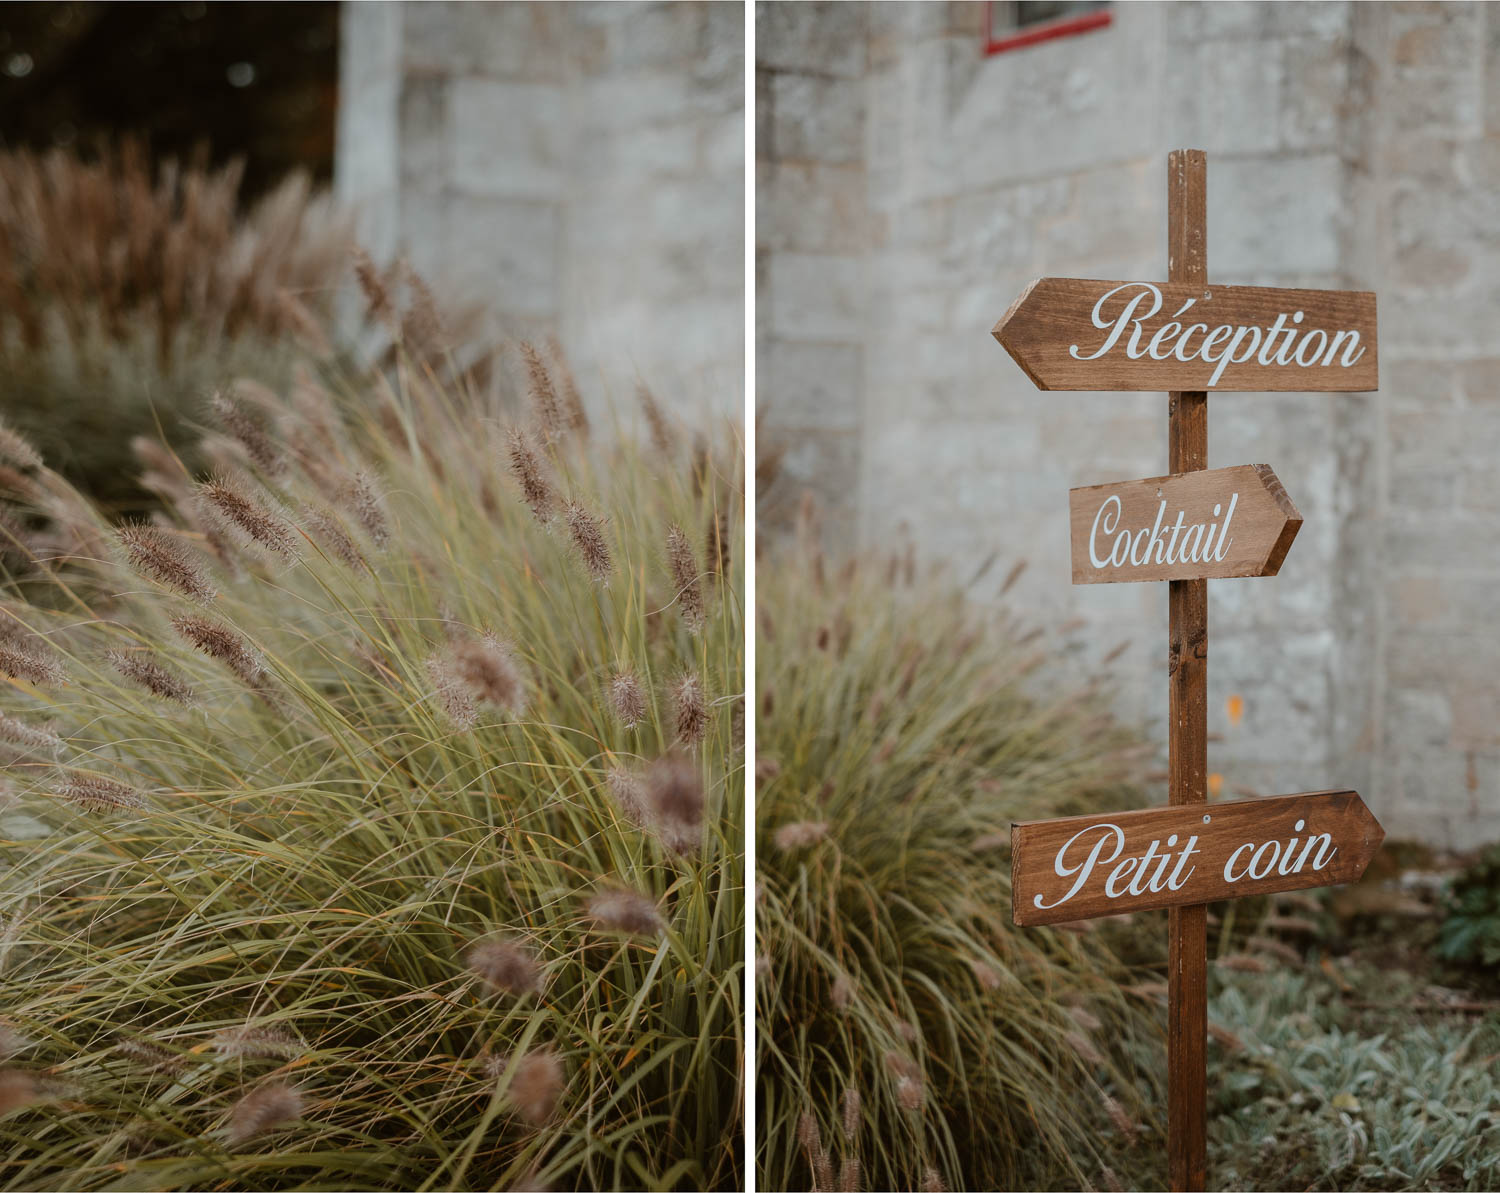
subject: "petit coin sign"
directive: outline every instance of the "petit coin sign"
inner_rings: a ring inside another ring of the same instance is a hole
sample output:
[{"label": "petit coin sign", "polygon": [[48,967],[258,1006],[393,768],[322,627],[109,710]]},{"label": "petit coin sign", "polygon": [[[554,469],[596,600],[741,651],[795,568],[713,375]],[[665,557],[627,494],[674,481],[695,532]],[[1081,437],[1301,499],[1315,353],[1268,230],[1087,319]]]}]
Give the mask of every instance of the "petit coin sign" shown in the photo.
[{"label": "petit coin sign", "polygon": [[1169,807],[1014,824],[1012,828],[1013,920],[1019,925],[1044,924],[1351,882],[1359,879],[1384,837],[1383,830],[1354,791],[1342,790],[1192,806]]}]

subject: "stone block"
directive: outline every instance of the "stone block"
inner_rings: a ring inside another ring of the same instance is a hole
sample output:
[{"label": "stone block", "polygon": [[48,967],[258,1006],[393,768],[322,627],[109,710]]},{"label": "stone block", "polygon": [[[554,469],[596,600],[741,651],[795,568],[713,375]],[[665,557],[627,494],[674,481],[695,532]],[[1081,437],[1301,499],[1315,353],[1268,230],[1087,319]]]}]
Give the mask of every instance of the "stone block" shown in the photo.
[{"label": "stone block", "polygon": [[1318,154],[1305,157],[1221,160],[1215,165],[1208,193],[1209,261],[1218,276],[1281,271],[1337,274],[1341,260],[1341,235],[1344,223],[1345,181],[1342,163],[1335,154]]},{"label": "stone block", "polygon": [[462,77],[451,84],[452,181],[460,191],[471,195],[550,200],[563,198],[566,190],[567,156],[570,134],[562,91],[551,84],[513,83]]},{"label": "stone block", "polygon": [[772,410],[778,428],[810,428],[846,432],[860,431],[860,396],[863,383],[862,354],[858,345],[809,343],[771,340],[757,360],[766,373],[759,381],[762,399]]},{"label": "stone block", "polygon": [[560,220],[556,203],[483,196],[459,195],[453,199],[447,224],[448,246],[447,271],[461,292],[492,304],[502,312],[535,317],[556,317],[559,308]]},{"label": "stone block", "polygon": [[451,150],[451,130],[449,118],[449,80],[434,76],[407,75],[402,81],[399,102],[399,155],[400,181],[403,191],[437,191],[450,184],[454,177]]},{"label": "stone block", "polygon": [[876,12],[885,7],[896,9],[902,5],[876,6],[815,0],[804,3],[767,2],[761,0],[756,5],[756,47],[758,63],[776,71],[798,71],[847,78],[858,78],[865,69],[866,22],[873,8]]},{"label": "stone block", "polygon": [[757,188],[757,236],[762,246],[775,251],[853,254],[861,251],[869,244],[868,221],[865,209],[865,173],[857,167],[831,166],[803,160],[762,165]]},{"label": "stone block", "polygon": [[772,257],[769,263],[767,291],[770,304],[770,332],[786,340],[854,343],[861,338],[865,287],[866,263],[858,258],[827,255],[782,253]]},{"label": "stone block", "polygon": [[772,81],[772,143],[776,156],[783,160],[809,159],[831,164],[847,164],[859,161],[863,152],[864,125],[863,87],[855,81],[791,74],[777,74]]}]

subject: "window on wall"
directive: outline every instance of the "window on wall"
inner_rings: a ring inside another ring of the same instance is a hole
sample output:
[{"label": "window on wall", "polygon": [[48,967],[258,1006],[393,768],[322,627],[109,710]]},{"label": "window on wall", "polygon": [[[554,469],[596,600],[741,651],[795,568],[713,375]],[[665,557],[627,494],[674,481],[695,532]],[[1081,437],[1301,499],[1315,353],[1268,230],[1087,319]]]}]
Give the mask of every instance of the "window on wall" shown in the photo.
[{"label": "window on wall", "polygon": [[991,0],[986,7],[986,53],[991,54],[1022,48],[1059,37],[1081,34],[1107,26],[1112,22],[1112,4],[1098,0]]}]

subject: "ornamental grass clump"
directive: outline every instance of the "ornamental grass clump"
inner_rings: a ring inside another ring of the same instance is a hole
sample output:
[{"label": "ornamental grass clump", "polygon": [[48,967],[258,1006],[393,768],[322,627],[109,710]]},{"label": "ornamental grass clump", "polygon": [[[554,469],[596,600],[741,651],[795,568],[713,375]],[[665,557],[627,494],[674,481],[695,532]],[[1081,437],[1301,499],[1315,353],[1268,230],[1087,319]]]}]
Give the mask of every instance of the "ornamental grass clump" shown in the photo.
[{"label": "ornamental grass clump", "polygon": [[1143,798],[1132,782],[1149,748],[1114,724],[1092,689],[1051,691],[1039,669],[1050,657],[1047,641],[967,604],[956,584],[917,577],[909,559],[829,562],[805,520],[798,544],[767,551],[759,564],[757,611],[757,969],[759,1176],[762,1189],[1101,1188],[1140,1165],[1132,1148],[1144,1135],[1159,1149],[1160,1070],[1138,1069],[1135,1057],[1165,1044],[1153,1004],[1127,992],[1134,979],[1093,934],[1012,926],[1008,849],[1010,821],[1129,807]]},{"label": "ornamental grass clump", "polygon": [[[15,799],[0,810],[0,1018],[7,1043],[0,1078],[0,1189],[741,1188],[743,884],[741,461],[733,439],[696,456],[585,429],[560,381],[552,428],[436,385],[418,360],[404,358],[390,375],[353,385],[332,369],[304,376],[284,399],[253,389],[254,428],[213,443],[214,473],[192,476],[171,451],[143,451],[165,507],[151,522],[118,528],[51,469],[36,469],[36,500],[49,510],[47,539],[26,538],[27,588],[0,603],[0,762]],[[680,577],[662,550],[674,526],[723,527],[723,572],[684,610]],[[535,488],[514,464],[518,435],[563,519],[538,521]]]}]

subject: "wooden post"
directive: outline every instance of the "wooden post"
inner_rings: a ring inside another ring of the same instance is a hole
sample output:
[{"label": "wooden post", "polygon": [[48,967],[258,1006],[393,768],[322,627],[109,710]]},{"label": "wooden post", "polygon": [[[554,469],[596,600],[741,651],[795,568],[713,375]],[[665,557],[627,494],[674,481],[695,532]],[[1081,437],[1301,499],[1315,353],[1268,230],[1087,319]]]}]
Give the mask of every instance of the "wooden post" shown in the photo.
[{"label": "wooden post", "polygon": [[[1202,1191],[1206,1184],[1206,1059],[1207,1005],[1206,904],[1169,909],[1168,1008],[1168,1126],[1169,1186],[1174,1191]],[[1169,803],[1176,806],[1206,803],[1207,580],[1171,580],[1169,591]],[[1206,156],[1201,150],[1176,150],[1168,158],[1168,281],[1206,284]],[[1202,470],[1207,467],[1207,395],[1204,390],[1169,393],[1169,474]]]}]

